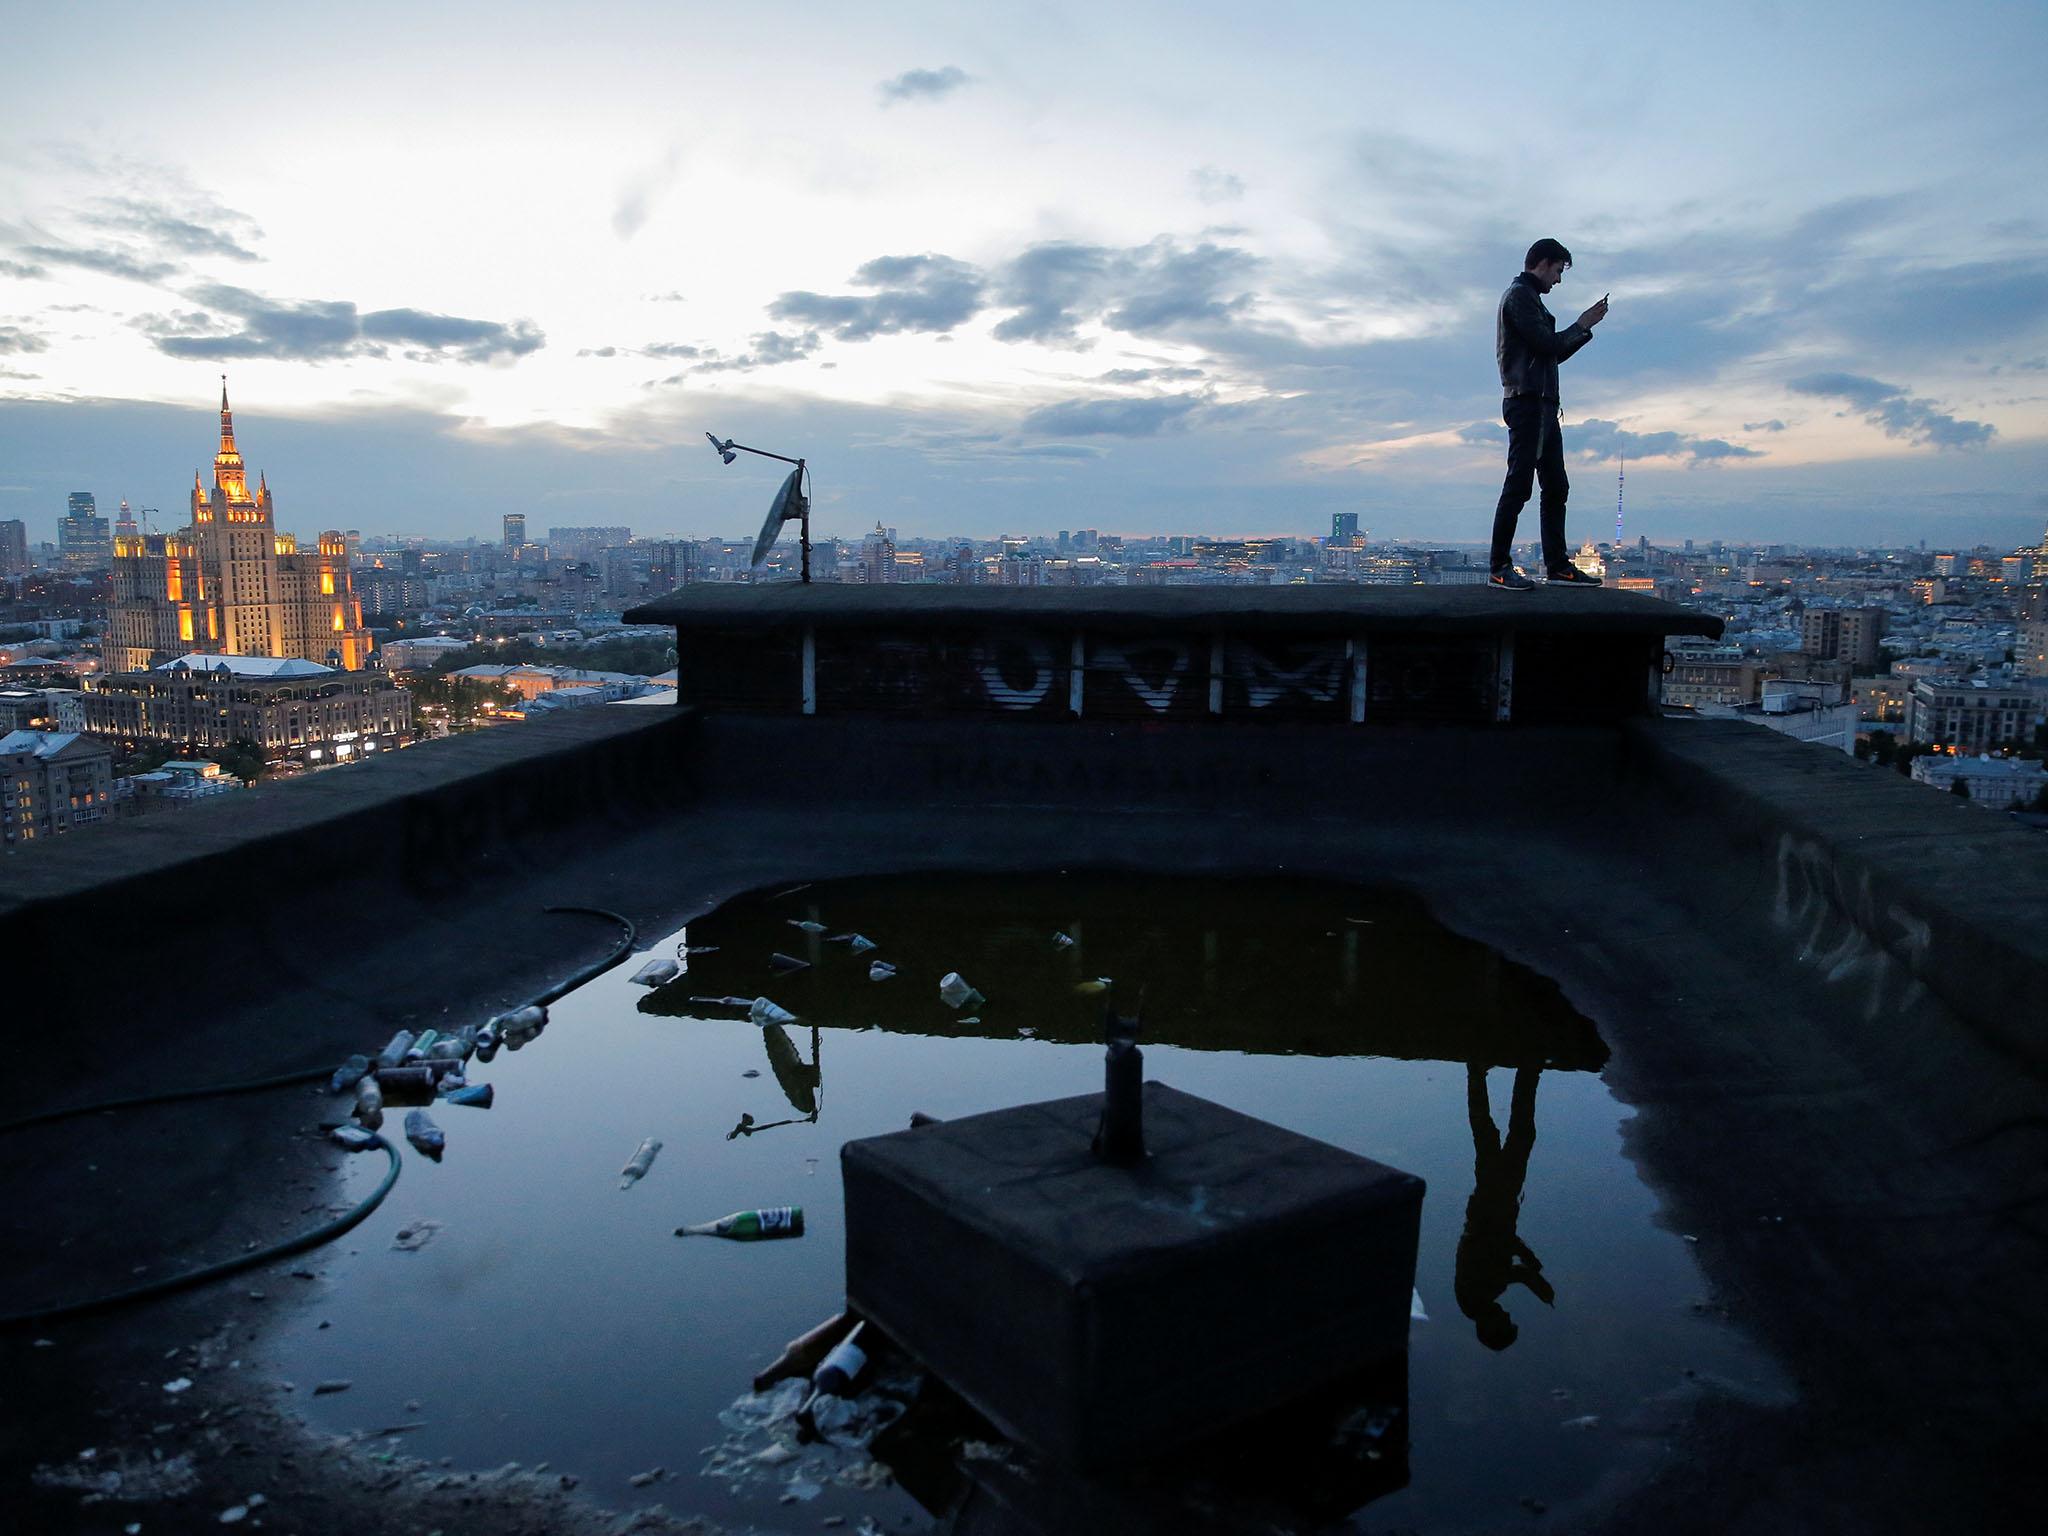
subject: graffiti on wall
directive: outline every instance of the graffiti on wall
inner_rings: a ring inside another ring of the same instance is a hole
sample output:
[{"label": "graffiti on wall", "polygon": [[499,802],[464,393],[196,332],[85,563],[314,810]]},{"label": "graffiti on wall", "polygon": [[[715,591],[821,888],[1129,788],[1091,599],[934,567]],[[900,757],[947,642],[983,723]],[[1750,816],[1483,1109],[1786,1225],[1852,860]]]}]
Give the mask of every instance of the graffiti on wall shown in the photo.
[{"label": "graffiti on wall", "polygon": [[1777,852],[1777,888],[1771,917],[1775,926],[1794,940],[1802,958],[1817,967],[1827,982],[1864,996],[1864,1018],[1874,1021],[1883,1011],[1909,1008],[1926,994],[1918,976],[1932,939],[1930,926],[1897,904],[1878,898],[1869,871],[1849,877],[1825,845],[1787,833],[1780,834]]}]

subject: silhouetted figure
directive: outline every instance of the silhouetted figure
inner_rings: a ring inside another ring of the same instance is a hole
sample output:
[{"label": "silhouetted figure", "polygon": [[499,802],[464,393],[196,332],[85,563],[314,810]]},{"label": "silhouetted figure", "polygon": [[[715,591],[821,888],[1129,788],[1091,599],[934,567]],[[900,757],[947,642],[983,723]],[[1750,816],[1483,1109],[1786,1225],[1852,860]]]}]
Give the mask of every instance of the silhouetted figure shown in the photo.
[{"label": "silhouetted figure", "polygon": [[1558,366],[1585,345],[1608,310],[1605,295],[1560,332],[1541,298],[1558,284],[1571,264],[1571,252],[1558,241],[1546,238],[1533,243],[1525,257],[1525,268],[1505,290],[1497,310],[1497,360],[1503,393],[1503,420],[1508,430],[1508,469],[1496,509],[1490,549],[1490,583],[1496,590],[1531,591],[1535,585],[1512,564],[1511,547],[1519,517],[1536,481],[1541,485],[1540,519],[1541,553],[1548,581],[1570,585],[1602,584],[1571,566],[1564,531],[1569,484],[1561,437]]},{"label": "silhouetted figure", "polygon": [[1468,1112],[1475,1145],[1475,1187],[1467,1206],[1465,1224],[1456,1252],[1454,1291],[1460,1310],[1474,1321],[1479,1340],[1493,1350],[1503,1350],[1516,1340],[1518,1329],[1500,1300],[1509,1285],[1519,1283],[1547,1305],[1554,1304],[1554,1290],[1541,1272],[1541,1261],[1517,1236],[1519,1209],[1535,1136],[1534,1107],[1539,1068],[1527,1066],[1516,1069],[1507,1136],[1502,1140],[1491,1117],[1486,1069],[1475,1062],[1467,1067]]}]

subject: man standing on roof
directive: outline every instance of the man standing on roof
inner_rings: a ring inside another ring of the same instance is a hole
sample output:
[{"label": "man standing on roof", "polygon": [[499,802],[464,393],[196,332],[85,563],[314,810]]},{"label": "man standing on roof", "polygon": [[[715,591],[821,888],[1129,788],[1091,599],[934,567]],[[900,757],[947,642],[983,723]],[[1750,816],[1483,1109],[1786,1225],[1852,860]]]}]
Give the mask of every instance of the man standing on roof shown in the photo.
[{"label": "man standing on roof", "polygon": [[1490,556],[1490,584],[1499,590],[1530,591],[1535,585],[1512,564],[1511,548],[1519,516],[1531,494],[1533,480],[1541,482],[1540,525],[1542,556],[1547,579],[1553,583],[1599,586],[1599,579],[1581,572],[1569,562],[1564,534],[1568,482],[1561,439],[1558,366],[1591,339],[1592,328],[1605,318],[1609,304],[1605,295],[1560,333],[1541,297],[1557,285],[1573,262],[1569,250],[1554,238],[1535,241],[1525,256],[1525,268],[1504,292],[1497,311],[1497,359],[1503,392],[1503,419],[1509,432],[1507,473],[1494,520]]}]

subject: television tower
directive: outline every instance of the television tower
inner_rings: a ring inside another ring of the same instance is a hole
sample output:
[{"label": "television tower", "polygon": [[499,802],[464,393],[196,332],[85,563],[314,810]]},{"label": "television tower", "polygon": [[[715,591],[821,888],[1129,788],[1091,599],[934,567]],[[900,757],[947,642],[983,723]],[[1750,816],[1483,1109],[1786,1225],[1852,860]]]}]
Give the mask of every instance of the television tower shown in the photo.
[{"label": "television tower", "polygon": [[1616,519],[1615,548],[1619,553],[1623,540],[1623,494],[1625,487],[1625,452],[1618,448],[1617,512]]}]

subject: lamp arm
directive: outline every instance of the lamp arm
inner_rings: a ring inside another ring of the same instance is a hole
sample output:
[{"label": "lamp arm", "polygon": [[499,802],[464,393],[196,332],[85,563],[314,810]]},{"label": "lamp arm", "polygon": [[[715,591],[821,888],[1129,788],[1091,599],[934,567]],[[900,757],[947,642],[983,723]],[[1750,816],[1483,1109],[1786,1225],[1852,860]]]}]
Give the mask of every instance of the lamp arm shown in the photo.
[{"label": "lamp arm", "polygon": [[728,440],[725,446],[735,451],[745,452],[799,466],[803,465],[803,460],[740,444],[735,441]]}]

